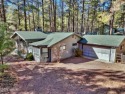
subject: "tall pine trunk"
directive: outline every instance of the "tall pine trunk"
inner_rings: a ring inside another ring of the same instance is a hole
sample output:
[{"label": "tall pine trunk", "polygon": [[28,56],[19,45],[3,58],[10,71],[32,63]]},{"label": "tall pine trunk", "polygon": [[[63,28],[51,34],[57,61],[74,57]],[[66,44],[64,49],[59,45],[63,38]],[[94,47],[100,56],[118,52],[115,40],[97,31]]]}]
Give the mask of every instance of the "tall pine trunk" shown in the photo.
[{"label": "tall pine trunk", "polygon": [[84,10],[85,0],[83,0],[82,3],[82,13],[81,26],[81,33],[84,32]]},{"label": "tall pine trunk", "polygon": [[93,15],[91,23],[92,24],[91,29],[91,34],[93,34],[94,27],[94,23],[96,15],[96,11],[97,5],[95,2],[94,8]]},{"label": "tall pine trunk", "polygon": [[18,4],[18,30],[20,26],[21,25],[20,14],[20,6]]},{"label": "tall pine trunk", "polygon": [[39,5],[39,0],[37,0],[37,9],[38,7],[37,16],[38,14],[37,23],[38,28],[40,25],[39,21],[40,23],[40,18]]},{"label": "tall pine trunk", "polygon": [[87,25],[86,32],[90,31],[89,30],[89,21],[90,11],[90,7],[88,5],[88,11],[87,15],[88,13],[87,21]]},{"label": "tall pine trunk", "polygon": [[52,1],[50,0],[49,11],[49,19],[50,29],[50,33],[52,30]]},{"label": "tall pine trunk", "polygon": [[56,32],[56,2],[57,4],[56,0],[53,0],[53,4],[54,14],[54,32]]},{"label": "tall pine trunk", "polygon": [[35,25],[36,27],[35,23],[34,12],[33,8],[32,10],[32,14],[33,20],[33,28],[35,32]]},{"label": "tall pine trunk", "polygon": [[28,13],[29,23],[29,29],[31,32],[31,26],[30,21],[31,23],[29,11]]},{"label": "tall pine trunk", "polygon": [[110,30],[109,35],[112,35],[113,31],[113,27],[114,21],[115,12],[113,11],[111,15],[110,26]]},{"label": "tall pine trunk", "polygon": [[75,0],[73,0],[72,5],[73,3],[73,23],[72,28],[73,26],[73,32],[75,32]]},{"label": "tall pine trunk", "polygon": [[61,26],[62,24],[61,28],[62,32],[64,31],[64,2],[62,0],[62,6],[61,4],[62,8],[62,23]]},{"label": "tall pine trunk", "polygon": [[[29,31],[31,31],[31,25],[30,22],[31,24],[30,15],[30,11],[28,11],[28,15],[29,27]],[[29,3],[28,1],[28,5],[29,7]]]},{"label": "tall pine trunk", "polygon": [[[1,64],[3,65],[4,63],[3,58],[3,54],[1,52],[0,56],[1,60]],[[2,68],[1,72],[4,73],[4,68]]]},{"label": "tall pine trunk", "polygon": [[5,11],[4,0],[1,0],[2,10],[2,18],[3,20],[2,21],[6,22],[6,13],[5,15],[6,12]]},{"label": "tall pine trunk", "polygon": [[1,63],[3,66],[3,57],[2,53],[0,55],[1,59]]},{"label": "tall pine trunk", "polygon": [[69,4],[69,8],[68,21],[68,30],[66,31],[70,32],[71,30],[71,23],[70,25],[71,19],[71,8],[70,10],[71,6],[71,0],[70,0]]},{"label": "tall pine trunk", "polygon": [[44,21],[44,0],[42,0],[42,28],[44,32],[44,24],[45,26]]},{"label": "tall pine trunk", "polygon": [[79,29],[79,4],[77,2],[77,28],[76,30],[78,33]]},{"label": "tall pine trunk", "polygon": [[24,2],[24,19],[25,27],[24,25],[26,32],[27,30],[27,20],[26,7],[26,0],[24,0],[23,4]]}]

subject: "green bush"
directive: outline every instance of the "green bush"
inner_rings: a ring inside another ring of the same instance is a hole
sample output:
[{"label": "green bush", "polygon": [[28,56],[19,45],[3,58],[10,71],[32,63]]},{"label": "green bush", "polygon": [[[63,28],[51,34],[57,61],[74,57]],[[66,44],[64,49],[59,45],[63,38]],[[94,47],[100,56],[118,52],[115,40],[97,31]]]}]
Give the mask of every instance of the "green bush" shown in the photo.
[{"label": "green bush", "polygon": [[5,70],[9,69],[9,66],[4,64],[2,64],[4,65],[0,64],[0,71],[1,73],[4,69]]},{"label": "green bush", "polygon": [[82,55],[82,51],[78,48],[76,49],[75,50],[75,56],[77,57],[81,57]]},{"label": "green bush", "polygon": [[27,60],[31,61],[34,60],[33,54],[32,53],[28,53],[26,57],[26,61]]}]

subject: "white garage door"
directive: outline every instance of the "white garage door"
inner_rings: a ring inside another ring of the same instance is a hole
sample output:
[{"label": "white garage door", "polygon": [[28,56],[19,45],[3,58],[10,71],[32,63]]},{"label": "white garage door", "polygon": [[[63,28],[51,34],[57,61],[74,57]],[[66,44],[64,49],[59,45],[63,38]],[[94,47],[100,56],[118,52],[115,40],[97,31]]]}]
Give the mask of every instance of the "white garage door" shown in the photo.
[{"label": "white garage door", "polygon": [[111,50],[107,48],[103,48],[99,47],[101,48],[89,46],[84,45],[83,48],[83,55],[85,56],[94,58],[103,60],[108,61],[110,61],[110,54]]}]

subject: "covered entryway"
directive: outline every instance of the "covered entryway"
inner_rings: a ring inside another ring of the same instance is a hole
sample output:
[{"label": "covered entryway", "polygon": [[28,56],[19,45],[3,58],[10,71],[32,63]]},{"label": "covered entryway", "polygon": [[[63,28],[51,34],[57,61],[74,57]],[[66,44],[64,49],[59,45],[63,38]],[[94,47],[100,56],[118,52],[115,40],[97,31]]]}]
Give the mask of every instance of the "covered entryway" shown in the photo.
[{"label": "covered entryway", "polygon": [[111,52],[111,48],[106,47],[108,48],[104,47],[100,47],[85,45],[83,45],[83,54],[84,56],[98,59],[108,61],[106,62],[110,62]]},{"label": "covered entryway", "polygon": [[40,47],[33,47],[33,55],[36,62],[44,62],[44,63],[52,61],[51,60],[51,49],[50,48]]},{"label": "covered entryway", "polygon": [[36,62],[40,62],[41,60],[40,61],[41,56],[41,52],[40,48],[36,47],[33,47],[33,55]]}]

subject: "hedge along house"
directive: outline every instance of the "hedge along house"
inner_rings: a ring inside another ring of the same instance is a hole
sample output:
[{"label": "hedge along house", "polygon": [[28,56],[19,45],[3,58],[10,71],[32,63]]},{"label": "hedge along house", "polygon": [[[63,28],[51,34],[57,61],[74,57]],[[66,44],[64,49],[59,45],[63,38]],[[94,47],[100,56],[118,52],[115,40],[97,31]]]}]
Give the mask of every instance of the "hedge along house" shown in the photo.
[{"label": "hedge along house", "polygon": [[27,31],[18,31],[14,32],[14,34],[10,37],[13,38],[15,40],[16,48],[17,49],[19,50],[17,51],[21,51],[21,53],[25,55],[26,54],[30,52],[32,52],[32,47],[29,45],[30,43],[38,41],[43,40],[47,37],[47,34],[41,32]]},{"label": "hedge along house", "polygon": [[57,49],[56,51],[58,55],[58,51],[63,50],[64,50],[63,54],[60,57],[60,59],[63,59],[68,58],[74,55],[73,50],[73,49],[78,47],[77,41],[78,42],[81,38],[81,37],[73,33],[67,32],[62,32],[60,33],[52,33],[47,36],[45,40],[40,41],[32,43],[29,45],[33,46],[33,54],[35,58],[36,61],[39,62],[50,62],[55,61],[57,60],[57,56],[55,54],[55,48]]},{"label": "hedge along house", "polygon": [[118,54],[120,54],[125,52],[125,36],[108,35],[86,35],[82,37],[84,38],[79,41],[80,45],[80,49],[83,50],[83,56],[88,57],[89,57],[102,60],[109,62],[116,62],[117,53]]}]

